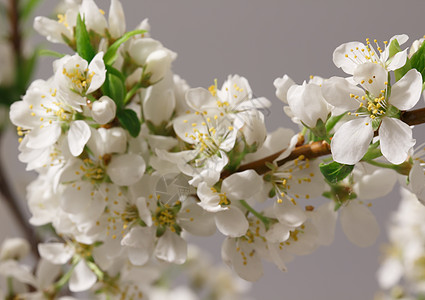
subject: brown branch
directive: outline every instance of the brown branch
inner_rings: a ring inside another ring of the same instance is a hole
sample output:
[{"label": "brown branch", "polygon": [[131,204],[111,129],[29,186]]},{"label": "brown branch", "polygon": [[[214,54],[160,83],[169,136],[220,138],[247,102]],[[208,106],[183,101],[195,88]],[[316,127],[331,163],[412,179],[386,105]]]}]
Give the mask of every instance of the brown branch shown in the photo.
[{"label": "brown branch", "polygon": [[423,109],[418,109],[410,111],[405,111],[401,113],[401,120],[409,125],[416,125],[420,124],[425,123],[425,108],[421,108]]},{"label": "brown branch", "polygon": [[16,59],[18,61],[20,60],[22,52],[22,35],[21,35],[19,19],[20,18],[19,13],[19,0],[9,0],[9,10],[10,32],[11,30],[10,39],[12,44]]},{"label": "brown branch", "polygon": [[[303,155],[306,158],[311,159],[331,154],[330,146],[327,142],[323,141],[318,141],[320,142],[315,142],[304,145],[297,145],[295,149],[291,152],[289,156],[277,162],[277,165],[280,166],[284,164],[289,161],[293,160]],[[282,153],[287,149],[283,149],[283,150],[259,160],[240,166],[236,172],[238,172],[246,170],[251,169],[255,170],[258,174],[264,174],[270,170],[266,165],[266,163],[271,163]],[[401,120],[409,125],[416,125],[425,123],[425,108],[409,111],[405,111],[401,113]],[[221,174],[222,179],[232,174],[226,171]]]}]

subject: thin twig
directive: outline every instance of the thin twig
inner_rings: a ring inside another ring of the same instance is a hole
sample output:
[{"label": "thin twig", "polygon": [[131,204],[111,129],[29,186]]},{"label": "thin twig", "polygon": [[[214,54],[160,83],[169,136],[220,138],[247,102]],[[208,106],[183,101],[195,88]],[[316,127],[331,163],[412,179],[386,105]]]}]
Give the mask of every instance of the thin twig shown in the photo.
[{"label": "thin twig", "polygon": [[10,39],[12,44],[16,59],[19,60],[21,56],[22,52],[22,37],[20,29],[19,16],[19,0],[9,0],[9,12],[10,28],[11,32]]},{"label": "thin twig", "polygon": [[[327,142],[323,141],[315,142],[305,145],[299,145],[293,150],[289,156],[277,162],[277,165],[280,166],[287,162],[295,159],[301,156],[311,159],[331,154],[330,146]],[[266,165],[266,163],[270,163],[274,161],[285,149],[271,155],[262,159],[240,166],[237,171],[238,172],[246,170],[251,169],[255,170],[258,174],[264,174],[270,170]],[[409,111],[405,111],[401,113],[401,120],[409,125],[416,125],[425,123],[425,108]],[[228,172],[223,172],[221,177],[224,178],[229,176]]]}]

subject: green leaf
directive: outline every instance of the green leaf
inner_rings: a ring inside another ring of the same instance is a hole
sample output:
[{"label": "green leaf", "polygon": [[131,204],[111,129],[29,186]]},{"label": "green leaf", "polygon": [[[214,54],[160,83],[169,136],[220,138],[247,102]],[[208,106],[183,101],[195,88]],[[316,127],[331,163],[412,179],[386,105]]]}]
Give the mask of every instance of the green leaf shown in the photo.
[{"label": "green leaf", "polygon": [[141,128],[141,124],[137,116],[136,112],[130,109],[124,109],[126,110],[122,110],[118,111],[117,116],[120,123],[130,134],[132,137],[136,137],[139,135]]},{"label": "green leaf", "polygon": [[331,131],[335,126],[346,114],[347,113],[343,113],[343,114],[337,116],[333,116],[329,118],[325,125],[326,129],[327,132]]},{"label": "green leaf", "polygon": [[[411,68],[411,63],[409,59],[407,57],[406,63],[404,66],[394,71],[396,81],[397,81],[403,77],[412,67]],[[389,47],[389,57],[390,59],[396,54],[401,51],[401,49],[397,39],[394,39],[391,43]]]},{"label": "green leaf", "polygon": [[66,55],[52,50],[46,49],[41,49],[39,50],[38,51],[38,55],[41,56],[48,56],[57,58],[61,58]]},{"label": "green leaf", "polygon": [[20,16],[22,19],[23,20],[27,20],[25,19],[29,18],[36,8],[42,1],[43,0],[30,0],[23,2],[21,6]]},{"label": "green leaf", "polygon": [[367,161],[375,159],[382,156],[381,150],[380,150],[379,146],[380,142],[378,141],[369,146],[368,150],[364,156],[363,156],[362,160]]},{"label": "green leaf", "polygon": [[146,32],[146,30],[135,30],[126,33],[120,38],[113,43],[106,52],[104,56],[104,58],[105,64],[112,65],[115,61],[117,57],[117,54],[119,47],[131,37],[138,34],[142,34]]},{"label": "green leaf", "polygon": [[354,165],[349,165],[341,164],[337,162],[332,162],[328,164],[324,164],[322,162],[319,167],[321,172],[328,181],[332,183],[335,183],[340,181],[347,177],[352,171],[354,167]]},{"label": "green leaf", "polygon": [[113,74],[109,73],[108,72],[103,86],[102,87],[102,92],[113,100],[117,106],[118,109],[121,109],[124,105],[125,91],[125,87],[123,83],[120,78],[119,78]]},{"label": "green leaf", "polygon": [[397,39],[394,39],[391,43],[389,47],[389,58],[391,58],[396,54],[401,51],[401,49]]},{"label": "green leaf", "polygon": [[422,43],[421,47],[420,47],[414,55],[410,58],[411,68],[413,68],[419,71],[422,74],[423,82],[425,78],[425,43]]},{"label": "green leaf", "polygon": [[95,55],[95,51],[90,43],[90,39],[84,20],[81,19],[81,15],[79,14],[78,14],[75,33],[76,40],[76,44],[77,52],[81,57],[89,62],[92,60]]}]

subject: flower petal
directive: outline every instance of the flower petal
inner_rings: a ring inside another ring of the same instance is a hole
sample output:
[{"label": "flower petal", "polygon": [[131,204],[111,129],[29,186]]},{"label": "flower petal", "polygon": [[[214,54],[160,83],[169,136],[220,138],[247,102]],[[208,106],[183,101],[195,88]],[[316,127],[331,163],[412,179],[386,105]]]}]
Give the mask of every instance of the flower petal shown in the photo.
[{"label": "flower petal", "polygon": [[187,244],[185,240],[180,236],[168,230],[166,230],[163,236],[158,239],[157,245],[155,250],[155,254],[157,258],[168,262],[177,264],[181,264],[185,262],[187,257]]},{"label": "flower petal", "polygon": [[53,123],[42,128],[35,128],[27,135],[29,138],[27,145],[29,148],[38,149],[44,148],[53,145],[59,138],[61,134],[61,126],[57,123]]},{"label": "flower petal", "polygon": [[91,79],[90,85],[86,93],[89,94],[101,87],[105,80],[106,76],[106,70],[105,65],[103,59],[103,52],[99,52],[92,60],[89,65],[88,67],[90,76],[93,75]]},{"label": "flower petal", "polygon": [[359,65],[354,69],[353,77],[354,81],[361,85],[374,96],[377,97],[381,94],[381,90],[385,90],[386,88],[385,82],[388,80],[387,76],[387,72],[380,64],[376,64],[371,62],[367,62]]},{"label": "flower petal", "polygon": [[228,207],[229,209],[215,213],[215,217],[216,225],[219,231],[225,235],[231,237],[239,237],[246,234],[249,227],[249,224],[245,216],[241,210],[237,207],[232,205]]},{"label": "flower petal", "polygon": [[389,161],[394,164],[400,164],[404,162],[408,157],[410,149],[416,144],[416,140],[412,138],[412,130],[410,126],[400,120],[393,118],[389,118],[385,117],[382,121],[379,131],[381,151],[384,157]]},{"label": "flower petal", "polygon": [[191,88],[193,89],[189,89],[186,93],[186,101],[189,106],[193,109],[197,111],[199,111],[206,108],[210,108],[217,107],[216,101],[213,97],[211,93],[207,90],[203,88]]},{"label": "flower petal", "polygon": [[350,94],[353,94],[357,96],[361,96],[364,95],[364,90],[352,84],[344,78],[340,77],[332,77],[325,81],[322,86],[322,91],[324,99],[330,104],[338,108],[341,108],[347,111],[350,110],[354,110],[359,107],[359,103],[356,99],[351,97]]},{"label": "flower petal", "polygon": [[391,90],[391,94],[389,102],[396,107],[401,110],[406,110],[410,109],[416,105],[419,100],[421,96],[422,88],[422,77],[420,73],[415,69],[411,69],[397,82],[392,86]]},{"label": "flower petal", "polygon": [[84,147],[89,139],[91,135],[91,131],[89,125],[85,122],[81,120],[77,120],[77,121],[72,122],[68,133],[68,142],[71,154],[74,156],[79,156],[82,152],[84,149]]},{"label": "flower petal", "polygon": [[275,215],[279,222],[291,227],[297,227],[302,225],[307,219],[305,214],[303,210],[298,206],[300,205],[295,205],[286,198],[280,204],[275,200],[274,209]]},{"label": "flower petal", "polygon": [[223,180],[221,191],[225,193],[227,198],[231,200],[243,200],[249,198],[256,193],[259,189],[263,182],[261,176],[257,174],[254,170],[248,170],[233,174],[225,179]]},{"label": "flower petal", "polygon": [[359,203],[355,201],[351,201],[347,206],[342,209],[340,216],[341,225],[344,232],[349,240],[356,245],[360,247],[367,247],[373,244],[376,240],[379,234],[379,227],[374,215],[372,213],[366,206]]},{"label": "flower petal", "polygon": [[135,183],[142,178],[143,175],[146,168],[146,164],[144,160],[141,156],[134,154],[124,154],[113,157],[108,167],[107,172],[112,181],[116,184],[123,186],[127,186],[131,185]]},{"label": "flower petal", "polygon": [[[357,67],[358,63],[353,60],[352,56],[355,54],[350,50],[359,49],[365,49],[365,45],[359,42],[348,42],[350,43],[345,43],[341,45],[334,50],[333,57],[333,62],[338,68],[342,68],[342,70],[348,74],[353,74],[355,68]],[[367,61],[363,55],[358,55],[359,63],[363,63]]]},{"label": "flower petal", "polygon": [[77,265],[74,270],[74,271],[71,276],[69,283],[69,287],[70,291],[74,292],[78,292],[85,291],[89,289],[96,283],[97,279],[96,275],[90,269],[85,261],[86,260],[81,260]]},{"label": "flower petal", "polygon": [[38,246],[38,250],[41,257],[50,262],[54,264],[58,264],[60,265],[64,264],[71,259],[74,254],[74,249],[66,244],[62,243],[45,243],[43,244],[39,244]]},{"label": "flower petal", "polygon": [[364,156],[373,137],[373,133],[372,122],[367,118],[359,118],[350,121],[342,125],[336,132],[331,142],[332,155],[334,160],[340,163],[353,165],[359,161]]}]

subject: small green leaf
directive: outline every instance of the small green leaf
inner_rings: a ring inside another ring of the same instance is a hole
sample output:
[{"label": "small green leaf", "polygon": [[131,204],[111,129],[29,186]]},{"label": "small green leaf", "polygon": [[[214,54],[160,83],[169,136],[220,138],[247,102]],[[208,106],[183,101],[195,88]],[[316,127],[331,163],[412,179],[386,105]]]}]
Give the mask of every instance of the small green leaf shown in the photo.
[{"label": "small green leaf", "polygon": [[423,82],[425,78],[425,43],[422,43],[421,47],[414,53],[410,59],[411,67],[419,71],[422,74]]},{"label": "small green leaf", "polygon": [[104,58],[105,64],[112,65],[115,61],[117,57],[117,54],[119,47],[131,37],[138,34],[142,34],[146,32],[146,30],[135,30],[126,33],[120,38],[113,43],[106,52],[104,56]]},{"label": "small green leaf", "polygon": [[46,49],[41,49],[39,50],[38,51],[38,55],[41,56],[48,56],[57,58],[61,58],[66,55],[52,50]]},{"label": "small green leaf", "polygon": [[122,81],[116,76],[108,72],[103,86],[102,87],[102,92],[113,100],[117,106],[118,109],[121,109],[124,105],[125,91],[125,87]]},{"label": "small green leaf", "polygon": [[76,44],[77,52],[81,57],[89,62],[92,60],[95,55],[95,51],[90,43],[90,39],[84,20],[81,19],[81,15],[79,14],[78,14],[76,26],[75,37],[76,35]]},{"label": "small green leaf", "polygon": [[389,58],[391,58],[396,54],[401,51],[401,49],[397,39],[394,39],[391,43],[389,47]]},{"label": "small green leaf", "polygon": [[141,124],[137,116],[136,112],[130,109],[124,109],[126,110],[121,110],[117,112],[117,117],[121,125],[129,132],[132,137],[136,137],[139,135],[141,128]]},{"label": "small green leaf", "polygon": [[381,151],[379,147],[380,142],[378,141],[370,145],[366,153],[363,157],[362,160],[367,161],[375,159],[382,156],[382,155]]},{"label": "small green leaf", "polygon": [[329,118],[325,125],[326,129],[327,132],[331,131],[335,126],[346,114],[347,113],[343,113],[343,114],[337,116],[333,116]]},{"label": "small green leaf", "polygon": [[337,162],[332,162],[328,164],[325,164],[321,163],[319,167],[320,167],[320,170],[324,176],[329,182],[334,183],[338,182],[342,180],[348,176],[352,171],[354,167],[354,165],[349,165],[341,164]]},{"label": "small green leaf", "polygon": [[[410,60],[407,58],[406,63],[404,66],[394,71],[396,81],[397,81],[403,77],[412,67],[411,66]],[[391,43],[389,47],[389,58],[392,59],[392,57],[396,54],[401,51],[401,49],[397,39],[394,39]]]}]

